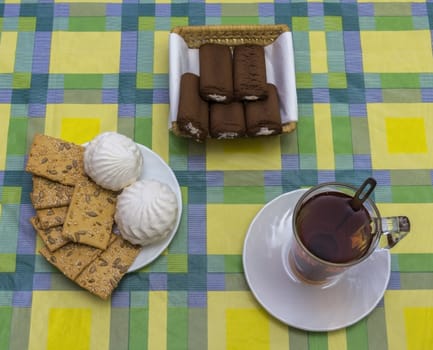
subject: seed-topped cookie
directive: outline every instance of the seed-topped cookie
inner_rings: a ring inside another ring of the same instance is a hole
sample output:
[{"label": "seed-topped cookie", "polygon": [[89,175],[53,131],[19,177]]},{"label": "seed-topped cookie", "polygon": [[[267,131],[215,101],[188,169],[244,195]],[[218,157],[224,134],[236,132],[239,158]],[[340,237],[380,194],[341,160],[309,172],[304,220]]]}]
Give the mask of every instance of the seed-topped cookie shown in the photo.
[{"label": "seed-topped cookie", "polygon": [[63,233],[65,237],[75,242],[86,244],[101,249],[106,249],[110,238],[114,221],[114,214],[116,205],[117,193],[109,190],[104,189],[89,179],[76,184],[75,188],[63,227]]},{"label": "seed-topped cookie", "polygon": [[63,228],[62,226],[57,226],[44,229],[40,226],[38,218],[36,216],[29,219],[33,227],[46,246],[50,251],[54,251],[60,248],[69,242],[70,240],[68,239],[62,234]]},{"label": "seed-topped cookie", "polygon": [[87,176],[85,175],[83,161],[84,147],[79,145],[46,135],[36,134],[30,149],[29,156],[26,167],[26,171],[63,184],[73,186],[78,182],[84,180]]},{"label": "seed-topped cookie", "polygon": [[61,206],[63,207],[58,207],[43,209],[36,210],[36,215],[39,221],[40,227],[44,229],[48,229],[48,228],[56,226],[63,225],[65,219],[67,214],[68,206]]},{"label": "seed-topped cookie", "polygon": [[46,260],[63,272],[64,275],[73,280],[99,255],[102,253],[102,250],[91,246],[70,242],[52,253],[46,246],[40,249],[39,253],[46,258]]},{"label": "seed-topped cookie", "polygon": [[75,280],[80,286],[103,299],[107,299],[118,284],[121,279],[126,273],[140,251],[141,247],[136,245],[132,245],[121,237],[119,235],[117,239],[90,264],[89,264]]},{"label": "seed-topped cookie", "polygon": [[73,193],[74,187],[61,184],[39,176],[33,175],[32,179],[33,185],[33,189],[30,195],[30,198],[34,208],[37,209],[42,209],[66,206],[70,203]]}]

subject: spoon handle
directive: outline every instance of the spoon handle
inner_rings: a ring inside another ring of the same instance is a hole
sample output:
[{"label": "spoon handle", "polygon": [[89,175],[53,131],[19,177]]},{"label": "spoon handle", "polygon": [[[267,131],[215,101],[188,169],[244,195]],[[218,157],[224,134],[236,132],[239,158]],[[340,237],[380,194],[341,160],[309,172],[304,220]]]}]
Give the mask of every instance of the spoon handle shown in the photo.
[{"label": "spoon handle", "polygon": [[350,204],[354,211],[357,211],[361,209],[363,203],[369,196],[376,186],[377,183],[375,179],[368,177],[362,184],[356,192],[352,199],[351,198]]}]

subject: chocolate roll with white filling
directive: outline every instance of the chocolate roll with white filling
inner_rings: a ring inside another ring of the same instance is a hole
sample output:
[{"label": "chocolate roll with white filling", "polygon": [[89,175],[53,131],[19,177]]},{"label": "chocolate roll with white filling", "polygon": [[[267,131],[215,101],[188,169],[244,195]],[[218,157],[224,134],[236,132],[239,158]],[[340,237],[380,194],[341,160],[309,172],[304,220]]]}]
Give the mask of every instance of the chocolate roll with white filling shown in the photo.
[{"label": "chocolate roll with white filling", "polygon": [[199,77],[191,73],[184,73],[181,77],[179,103],[178,108],[177,123],[180,130],[194,138],[198,141],[202,141],[207,138],[209,131],[209,108],[208,103],[201,98],[199,92]]},{"label": "chocolate roll with white filling", "polygon": [[282,131],[282,127],[278,94],[277,89],[274,84],[268,84],[268,95],[267,99],[248,102],[245,103],[245,110],[247,133],[248,136],[263,136],[276,134],[280,134]]},{"label": "chocolate roll with white filling", "polygon": [[213,138],[222,139],[231,139],[245,136],[246,130],[244,111],[244,107],[242,102],[235,101],[227,104],[217,103],[212,103],[210,106],[210,134]]},{"label": "chocolate roll with white filling", "polygon": [[235,46],[233,53],[234,90],[234,94],[237,99],[251,101],[267,98],[267,88],[266,65],[264,47],[260,45],[248,44]]},{"label": "chocolate roll with white filling", "polygon": [[226,45],[208,43],[200,46],[199,51],[200,84],[200,93],[203,99],[211,101],[226,103],[230,102],[233,97],[233,82],[232,55],[230,47]]}]

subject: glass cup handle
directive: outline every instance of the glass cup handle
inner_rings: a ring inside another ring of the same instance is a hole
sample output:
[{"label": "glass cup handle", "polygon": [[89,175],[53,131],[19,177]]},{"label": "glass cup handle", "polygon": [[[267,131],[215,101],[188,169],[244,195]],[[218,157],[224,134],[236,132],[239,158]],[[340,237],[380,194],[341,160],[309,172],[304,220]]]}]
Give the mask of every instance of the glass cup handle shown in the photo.
[{"label": "glass cup handle", "polygon": [[408,217],[404,216],[397,216],[393,217],[385,217],[381,219],[381,225],[383,234],[386,235],[387,240],[388,244],[385,248],[389,249],[393,247],[409,233],[410,229],[410,221]]}]

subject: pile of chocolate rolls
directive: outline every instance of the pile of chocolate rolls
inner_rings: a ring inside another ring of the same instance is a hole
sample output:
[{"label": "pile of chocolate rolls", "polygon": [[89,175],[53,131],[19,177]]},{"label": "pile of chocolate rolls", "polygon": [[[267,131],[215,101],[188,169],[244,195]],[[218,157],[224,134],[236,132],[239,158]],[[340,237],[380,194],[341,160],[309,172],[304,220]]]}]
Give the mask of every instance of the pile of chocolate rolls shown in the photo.
[{"label": "pile of chocolate rolls", "polygon": [[275,85],[267,83],[264,47],[260,45],[244,44],[232,47],[220,44],[207,43],[199,47],[200,76],[190,73],[184,73],[181,77],[179,103],[177,119],[178,127],[182,133],[192,137],[198,141],[202,141],[209,137],[220,139],[227,139],[278,134],[282,132],[281,119],[277,89]]}]

